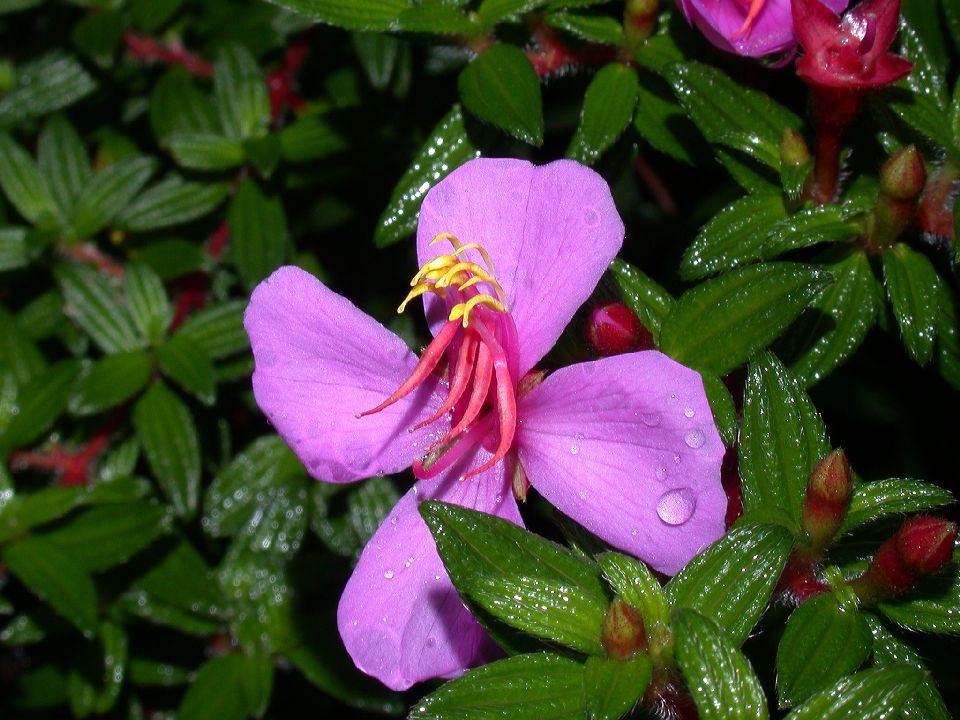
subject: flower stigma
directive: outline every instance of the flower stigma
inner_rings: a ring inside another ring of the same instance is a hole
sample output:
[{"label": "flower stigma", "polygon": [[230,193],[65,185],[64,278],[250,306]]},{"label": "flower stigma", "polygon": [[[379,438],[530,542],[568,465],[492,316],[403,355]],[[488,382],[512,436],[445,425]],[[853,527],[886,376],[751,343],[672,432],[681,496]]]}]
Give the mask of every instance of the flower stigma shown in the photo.
[{"label": "flower stigma", "polygon": [[[482,445],[493,454],[489,460],[463,475],[461,481],[490,469],[508,454],[515,438],[517,422],[518,357],[516,328],[507,306],[505,292],[495,277],[495,267],[489,254],[479,243],[462,243],[451,233],[439,233],[430,244],[446,241],[452,246],[452,252],[435,257],[424,264],[412,279],[410,291],[397,310],[401,314],[412,299],[432,293],[446,304],[447,320],[425,350],[409,378],[377,407],[356,414],[357,418],[376,413],[407,396],[428,379],[445,357],[447,364],[447,397],[432,416],[411,428],[411,432],[436,422],[451,412],[451,429],[428,447],[424,455],[413,463],[414,474],[421,479],[432,478],[448,468],[471,448]],[[482,262],[473,262],[465,256],[471,250],[476,252]]]}]

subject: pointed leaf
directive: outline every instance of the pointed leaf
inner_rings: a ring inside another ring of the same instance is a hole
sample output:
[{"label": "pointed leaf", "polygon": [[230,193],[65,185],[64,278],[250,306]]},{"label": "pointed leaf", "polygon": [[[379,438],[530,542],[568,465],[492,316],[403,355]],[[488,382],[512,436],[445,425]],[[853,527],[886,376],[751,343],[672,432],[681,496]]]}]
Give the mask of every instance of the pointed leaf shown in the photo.
[{"label": "pointed leaf", "polygon": [[63,115],[57,114],[48,119],[38,139],[38,165],[60,210],[61,217],[70,217],[74,202],[89,181],[93,173],[86,149],[76,130]]},{"label": "pointed leaf", "polygon": [[239,140],[211,133],[176,133],[167,137],[167,144],[176,162],[184,168],[199,170],[222,170],[236,167],[242,164],[244,159],[243,145]]},{"label": "pointed leaf", "polygon": [[179,334],[156,348],[156,356],[161,368],[165,374],[206,405],[212,405],[216,397],[216,381],[214,369],[210,359],[199,346],[185,336]]},{"label": "pointed leaf", "polygon": [[214,95],[221,126],[228,138],[245,139],[262,136],[267,132],[270,115],[269,97],[264,76],[251,53],[241,45],[231,44],[221,50],[214,68]]},{"label": "pointed leaf", "polygon": [[41,173],[33,158],[6,133],[0,133],[0,187],[10,202],[25,219],[36,225],[51,226],[58,220],[59,214],[58,208],[46,179]]},{"label": "pointed leaf", "polygon": [[628,713],[639,703],[652,677],[652,664],[649,656],[640,654],[629,660],[623,661],[594,656],[587,658],[585,665],[584,688],[587,700],[587,720],[617,720]]},{"label": "pointed leaf", "polygon": [[118,224],[121,228],[133,232],[146,232],[189,222],[207,214],[222,202],[229,190],[228,185],[221,183],[204,183],[184,182],[180,177],[172,177],[149,188],[121,213]]},{"label": "pointed leaf", "polygon": [[156,344],[162,339],[173,317],[173,309],[168,298],[162,281],[153,269],[143,263],[133,262],[127,266],[125,277],[125,290],[133,321],[143,338],[151,344]]},{"label": "pointed leaf", "polygon": [[318,21],[353,30],[385,31],[391,29],[398,16],[412,5],[411,0],[275,0],[275,4],[300,13]]},{"label": "pointed leaf", "polygon": [[918,512],[954,503],[955,499],[949,491],[933,484],[911,479],[893,478],[857,484],[854,488],[850,503],[841,531],[846,531],[856,527],[894,514]]},{"label": "pointed leaf", "polygon": [[144,351],[133,351],[105,357],[88,368],[80,375],[69,398],[69,410],[73,415],[82,416],[93,415],[117,406],[132,397],[145,387],[151,377],[153,370],[153,361]]},{"label": "pointed leaf", "polygon": [[543,143],[543,119],[540,83],[529,60],[522,50],[512,45],[495,44],[474,60],[461,72],[458,82],[460,98],[466,108],[479,118],[507,132],[523,142],[538,146]]},{"label": "pointed leaf", "polygon": [[231,238],[229,249],[230,255],[241,277],[251,289],[284,262],[287,249],[287,225],[282,203],[278,197],[266,197],[253,181],[247,181],[237,190],[230,207],[229,218]]},{"label": "pointed leaf", "polygon": [[93,92],[97,86],[96,82],[73,57],[55,52],[43,56],[18,68],[16,87],[0,98],[0,128],[9,127],[34,117],[38,117],[73,104]]},{"label": "pointed leaf", "polygon": [[607,65],[596,74],[586,90],[579,126],[567,152],[567,156],[589,165],[594,164],[600,157],[620,136],[631,121],[639,90],[636,71],[626,65],[612,63]]},{"label": "pointed leaf", "polygon": [[879,603],[878,607],[881,613],[893,621],[913,630],[938,633],[960,633],[960,557],[955,553],[953,561],[950,565],[935,577],[927,579],[904,599]]},{"label": "pointed leaf", "polygon": [[625,302],[638,317],[643,325],[650,330],[655,339],[659,338],[662,324],[675,305],[674,298],[654,280],[635,267],[617,258],[612,263],[609,270]]},{"label": "pointed leaf", "polygon": [[7,430],[0,438],[3,445],[13,448],[28,445],[49,429],[66,407],[71,390],[80,371],[80,363],[75,360],[65,360],[52,365],[21,388],[18,394],[19,409]]},{"label": "pointed leaf", "polygon": [[249,348],[249,342],[242,323],[246,300],[230,301],[207,308],[189,317],[177,334],[189,339],[213,360],[218,360]]},{"label": "pointed leaf", "polygon": [[65,303],[65,311],[90,337],[97,346],[107,354],[136,350],[143,346],[143,342],[139,336],[127,309],[121,300],[122,294],[105,275],[88,266],[63,263],[56,266],[54,271],[60,283]]},{"label": "pointed leaf", "polygon": [[625,602],[639,611],[646,625],[658,623],[664,624],[668,622],[669,607],[662,587],[650,569],[638,559],[613,552],[605,552],[596,558],[607,580],[615,591]]},{"label": "pointed leaf", "polygon": [[150,100],[150,121],[154,134],[162,144],[172,136],[179,134],[210,134],[218,131],[216,113],[208,96],[197,89],[193,81],[184,69],[176,67],[168,71],[155,85]]},{"label": "pointed leaf", "polygon": [[90,238],[114,220],[130,203],[152,176],[156,165],[152,158],[137,157],[123,159],[111,164],[96,174],[80,194],[71,221],[71,231],[74,237],[81,239]]},{"label": "pointed leaf", "polygon": [[883,720],[892,716],[905,706],[924,678],[923,673],[914,668],[900,668],[863,670],[840,681],[831,688],[816,695],[786,716],[786,720]]},{"label": "pointed leaf", "polygon": [[907,350],[918,363],[925,365],[931,359],[938,326],[939,298],[939,278],[933,266],[927,258],[899,242],[893,249],[883,255],[884,276],[889,297]]}]

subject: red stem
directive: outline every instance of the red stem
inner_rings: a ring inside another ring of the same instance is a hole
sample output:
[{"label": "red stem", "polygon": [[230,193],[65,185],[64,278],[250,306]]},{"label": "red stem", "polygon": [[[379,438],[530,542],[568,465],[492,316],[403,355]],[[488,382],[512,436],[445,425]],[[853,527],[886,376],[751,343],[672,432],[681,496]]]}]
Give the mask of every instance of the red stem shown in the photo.
[{"label": "red stem", "polygon": [[123,279],[125,271],[123,265],[118,263],[104,253],[92,243],[83,243],[73,246],[62,246],[58,248],[61,254],[79,261],[92,264],[103,272],[118,279]]},{"label": "red stem", "polygon": [[214,70],[212,64],[180,45],[166,47],[152,37],[127,31],[124,35],[124,42],[130,55],[135,59],[149,62],[153,61],[173,65],[180,65],[192,74],[203,77],[212,77]]},{"label": "red stem", "polygon": [[626,60],[616,48],[605,46],[592,46],[582,49],[575,49],[567,47],[553,30],[541,22],[533,26],[532,33],[538,49],[527,51],[527,55],[538,76],[542,77],[571,67],[582,66],[601,66],[619,59]]}]

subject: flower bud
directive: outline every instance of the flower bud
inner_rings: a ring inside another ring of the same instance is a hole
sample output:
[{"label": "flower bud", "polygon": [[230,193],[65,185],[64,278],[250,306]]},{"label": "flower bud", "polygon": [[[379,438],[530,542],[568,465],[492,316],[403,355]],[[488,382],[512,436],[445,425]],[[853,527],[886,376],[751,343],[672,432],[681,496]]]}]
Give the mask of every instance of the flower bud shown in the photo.
[{"label": "flower bud", "polygon": [[846,514],[852,489],[852,476],[850,466],[843,450],[839,449],[832,452],[819,461],[809,476],[803,511],[803,527],[810,539],[812,549],[818,554],[826,547],[836,534],[840,527]]},{"label": "flower bud", "polygon": [[957,524],[937,517],[922,516],[907,520],[895,535],[886,541],[875,554],[866,572],[850,584],[862,602],[887,599],[900,595],[912,588],[925,576],[937,573],[951,561],[957,534]]},{"label": "flower bud", "polygon": [[786,127],[781,138],[780,151],[780,159],[783,164],[793,167],[801,168],[811,163],[812,159],[809,149],[803,134],[794,128]]},{"label": "flower bud", "polygon": [[639,613],[635,609],[617,596],[611,603],[604,620],[602,634],[602,644],[608,657],[619,660],[627,660],[638,653],[647,651],[647,643],[643,620]]},{"label": "flower bud", "polygon": [[915,201],[920,195],[924,186],[926,175],[923,158],[921,154],[913,144],[898,151],[885,162],[879,171],[880,193],[896,200],[907,201]]},{"label": "flower bud", "polygon": [[660,4],[659,0],[627,0],[624,13],[623,27],[628,46],[635,47],[650,37],[655,28]]},{"label": "flower bud", "polygon": [[592,310],[587,322],[586,333],[589,345],[596,353],[606,356],[640,350],[652,349],[654,346],[651,333],[642,325],[636,315],[625,304],[614,302],[600,304]]}]

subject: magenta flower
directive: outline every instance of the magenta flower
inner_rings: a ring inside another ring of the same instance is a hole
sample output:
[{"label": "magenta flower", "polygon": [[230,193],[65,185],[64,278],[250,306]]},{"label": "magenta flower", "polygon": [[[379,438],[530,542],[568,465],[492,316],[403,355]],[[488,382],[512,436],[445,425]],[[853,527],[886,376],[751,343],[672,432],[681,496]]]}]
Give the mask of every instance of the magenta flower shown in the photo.
[{"label": "magenta flower", "polygon": [[398,690],[430,677],[452,677],[496,655],[496,648],[457,596],[416,505],[427,498],[462,504],[522,524],[515,499],[532,483],[549,502],[612,544],[642,558],[662,572],[673,573],[724,532],[725,497],[719,480],[723,450],[699,375],[655,351],[627,354],[563,368],[547,376],[530,371],[555,342],[621,247],[624,230],[606,183],[592,170],[569,160],[538,167],[519,160],[477,159],[456,170],[427,194],[420,215],[417,250],[422,267],[405,302],[422,295],[434,338],[419,361],[398,337],[301,269],[282,267],[255,290],[244,319],[256,362],[253,383],[257,403],[317,480],[342,483],[413,467],[418,483],[400,500],[366,546],[338,604],[338,627],[356,666]]},{"label": "magenta flower", "polygon": [[[695,24],[711,43],[722,50],[743,56],[756,57],[794,51],[797,44],[791,7],[791,0],[676,0],[689,22]],[[823,0],[823,4],[839,13],[846,7],[848,0]]]}]

